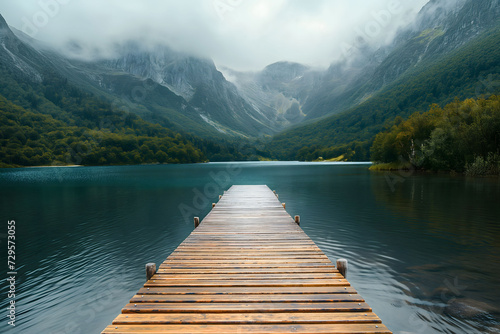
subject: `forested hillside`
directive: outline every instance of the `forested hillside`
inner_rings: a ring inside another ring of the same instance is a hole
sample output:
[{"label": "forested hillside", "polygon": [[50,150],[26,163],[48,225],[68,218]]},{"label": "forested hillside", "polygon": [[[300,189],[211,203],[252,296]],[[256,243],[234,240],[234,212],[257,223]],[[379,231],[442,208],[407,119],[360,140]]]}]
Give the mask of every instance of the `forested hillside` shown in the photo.
[{"label": "forested hillside", "polygon": [[120,110],[107,100],[83,91],[69,83],[68,80],[54,73],[45,72],[42,82],[34,82],[6,67],[0,67],[0,86],[4,95],[0,95],[0,164],[5,167],[10,166],[68,165],[76,164],[91,165],[133,164],[150,163],[188,163],[227,160],[247,160],[256,153],[252,150],[242,150],[249,145],[222,140],[203,139],[191,134],[181,133],[165,126],[165,119],[159,125],[148,122],[131,113]]},{"label": "forested hillside", "polygon": [[436,103],[443,106],[457,98],[461,99],[494,94],[500,91],[500,30],[493,29],[474,41],[446,56],[433,60],[410,71],[379,93],[360,105],[341,114],[325,118],[313,123],[292,128],[276,135],[268,146],[273,155],[280,159],[314,160],[320,157],[327,159],[343,154],[356,160],[370,160],[369,149],[376,134],[384,130],[398,116],[405,118],[417,111],[427,110],[430,105]]},{"label": "forested hillside", "polygon": [[423,114],[415,113],[404,122],[399,116],[390,130],[377,135],[371,149],[372,153],[372,160],[382,164],[373,169],[411,168],[428,170],[465,172],[470,175],[500,175],[500,96],[492,96],[488,99],[468,99],[462,102],[458,101],[449,104],[442,108],[436,105],[432,106],[431,110]]},{"label": "forested hillside", "polygon": [[[3,47],[0,51],[0,166],[79,165],[102,165],[156,163],[188,163],[223,160],[247,160],[255,151],[242,152],[245,145],[222,139],[200,138],[183,130],[178,124],[182,123],[194,132],[205,134],[204,129],[189,118],[193,108],[185,108],[185,114],[170,111],[172,107],[181,108],[183,99],[160,85],[148,83],[148,102],[154,96],[162,104],[151,113],[138,116],[129,109],[147,110],[148,106],[138,107],[137,101],[125,95],[118,99],[109,94],[101,94],[97,91],[87,90],[72,82],[68,77],[74,76],[73,72],[57,72],[67,64],[63,57],[37,49],[17,38],[0,15],[0,39]],[[119,84],[130,85],[122,91],[132,92],[143,83],[138,78],[133,81],[113,81],[113,88]],[[105,79],[101,83],[106,91]],[[85,65],[80,69],[85,73]]]},{"label": "forested hillside", "polygon": [[[4,166],[71,165],[77,164],[92,165],[157,163],[185,163],[206,161],[204,154],[185,138],[163,127],[145,122],[133,114],[112,110],[109,103],[81,96],[75,97],[80,103],[71,105],[70,98],[55,93],[54,97],[62,107],[73,106],[75,114],[67,113],[58,118],[38,112],[27,110],[10,102],[0,94],[0,163]],[[39,100],[34,93],[31,98],[35,107]]]},{"label": "forested hillside", "polygon": [[135,114],[118,109],[106,99],[96,97],[73,86],[64,78],[56,74],[46,73],[42,82],[28,82],[25,77],[18,81],[9,69],[0,68],[4,75],[0,76],[0,85],[5,96],[0,94],[0,164],[5,167],[10,166],[69,165],[104,165],[154,163],[189,163],[209,161],[231,161],[257,159],[256,154],[266,154],[254,150],[250,143],[207,139],[169,129],[163,120],[161,125],[145,121]]}]

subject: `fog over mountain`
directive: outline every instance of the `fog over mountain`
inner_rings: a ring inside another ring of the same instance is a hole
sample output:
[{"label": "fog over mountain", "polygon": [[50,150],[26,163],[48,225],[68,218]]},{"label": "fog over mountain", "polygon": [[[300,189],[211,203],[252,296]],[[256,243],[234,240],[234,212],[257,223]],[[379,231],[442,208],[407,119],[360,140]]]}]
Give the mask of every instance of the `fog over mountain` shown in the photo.
[{"label": "fog over mountain", "polygon": [[[89,155],[91,164],[136,162],[199,161],[204,156],[192,149],[173,148],[185,134],[212,161],[245,159],[254,155],[263,158],[311,160],[321,157],[368,160],[374,137],[395,120],[426,110],[431,104],[444,105],[455,100],[496,94],[500,78],[498,60],[500,0],[433,0],[409,3],[400,1],[349,2],[289,0],[285,1],[235,0],[150,1],[146,2],[109,0],[105,2],[66,0],[27,0],[22,2],[4,1],[0,5],[0,97],[12,104],[6,113],[31,113],[54,117],[61,122],[58,126],[68,134],[73,123],[83,128],[69,137],[86,142],[82,134],[89,129],[102,128],[100,120],[109,116],[126,115],[116,120],[122,141],[108,143],[105,160]],[[22,165],[66,159],[53,143],[65,139],[60,135],[52,141],[28,131],[23,125],[3,131],[7,137],[17,133],[18,145],[26,145],[26,152],[19,153],[13,145],[6,152],[8,165]],[[131,145],[127,136],[146,134],[155,137],[160,128],[177,140],[161,149],[152,144],[150,148]],[[234,142],[260,143],[251,154],[245,154]],[[46,152],[33,150],[29,145],[46,146]],[[27,138],[40,139],[44,143],[28,142]],[[39,129],[52,133],[45,124]]]},{"label": "fog over mountain", "polygon": [[411,23],[420,9],[429,0],[404,1],[398,0],[354,1],[322,0],[311,1],[291,0],[230,0],[150,1],[146,2],[113,0],[107,1],[34,0],[18,1],[9,0],[0,2],[0,11],[10,25],[33,37],[76,57],[89,59],[98,56],[110,56],[118,45],[131,40],[140,41],[147,46],[166,45],[175,50],[213,59],[218,67],[224,66],[239,70],[260,70],[272,63],[286,60],[324,68],[345,56],[347,51],[360,40],[372,46],[384,45],[392,41],[397,31]]}]

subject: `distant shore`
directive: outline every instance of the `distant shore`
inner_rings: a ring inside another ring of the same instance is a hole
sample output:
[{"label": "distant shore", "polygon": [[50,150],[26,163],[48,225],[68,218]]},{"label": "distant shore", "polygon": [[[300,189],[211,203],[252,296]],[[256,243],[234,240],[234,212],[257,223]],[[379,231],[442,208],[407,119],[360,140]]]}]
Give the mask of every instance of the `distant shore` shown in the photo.
[{"label": "distant shore", "polygon": [[48,165],[44,166],[23,166],[19,168],[46,168],[50,167],[51,168],[57,168],[72,167],[70,168],[77,167],[84,167],[84,165]]}]

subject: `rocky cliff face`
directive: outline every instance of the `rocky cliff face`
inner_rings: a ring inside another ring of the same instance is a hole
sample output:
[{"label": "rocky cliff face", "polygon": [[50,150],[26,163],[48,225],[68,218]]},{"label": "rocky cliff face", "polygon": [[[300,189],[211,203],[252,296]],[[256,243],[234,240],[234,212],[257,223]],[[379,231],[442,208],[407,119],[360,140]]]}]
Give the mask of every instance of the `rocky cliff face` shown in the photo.
[{"label": "rocky cliff face", "polygon": [[202,82],[209,82],[214,80],[214,64],[210,60],[204,59],[199,59],[175,52],[168,48],[159,46],[149,50],[141,50],[140,46],[134,43],[131,43],[117,49],[118,58],[106,61],[104,62],[109,68],[117,69],[144,78],[148,78],[158,83],[167,87],[177,94],[183,97],[188,101],[192,99],[198,85]]},{"label": "rocky cliff face", "polygon": [[311,91],[315,89],[321,78],[321,72],[312,69],[304,65],[291,62],[278,62],[265,67],[262,71],[249,73],[238,72],[226,69],[224,71],[235,85],[238,89],[240,95],[244,97],[246,101],[272,121],[273,126],[278,129],[282,129],[302,121],[306,115],[302,112],[302,107],[306,102],[311,93]]},{"label": "rocky cliff face", "polygon": [[436,40],[434,47],[431,51],[438,53],[442,53],[451,51],[465,44],[486,30],[498,25],[500,14],[500,0],[468,0],[470,1],[459,0],[454,8],[450,12],[447,19],[443,18],[434,23],[434,27],[442,29],[444,33],[441,38]]},{"label": "rocky cliff face", "polygon": [[302,107],[305,115],[310,119],[345,110],[365,101],[379,91],[412,71],[456,50],[487,30],[497,26],[500,15],[500,0],[432,0],[423,7],[414,23],[404,31],[399,32],[392,44],[375,51],[365,50],[364,65],[359,66],[359,61],[350,64],[333,64],[327,73],[323,75],[322,89],[309,97],[309,103]]},{"label": "rocky cliff face", "polygon": [[5,68],[3,69],[9,72],[20,80],[28,80],[36,82],[41,82],[43,77],[43,68],[48,65],[48,60],[41,54],[34,49],[23,43],[18,39],[9,27],[4,19],[0,14],[0,65]]},{"label": "rocky cliff face", "polygon": [[226,80],[222,73],[218,71],[212,60],[197,57],[177,52],[163,46],[159,46],[149,50],[145,50],[133,44],[121,48],[118,52],[119,56],[115,59],[104,61],[105,66],[111,69],[118,70],[144,78],[151,79],[157,83],[166,87],[178,95],[183,97],[187,102],[199,112],[201,117],[209,124],[213,125],[217,124],[221,125],[220,129],[226,127],[244,134],[258,135],[259,133],[268,134],[273,132],[273,128],[269,126],[269,120],[264,113],[258,111],[240,96],[235,86]]}]

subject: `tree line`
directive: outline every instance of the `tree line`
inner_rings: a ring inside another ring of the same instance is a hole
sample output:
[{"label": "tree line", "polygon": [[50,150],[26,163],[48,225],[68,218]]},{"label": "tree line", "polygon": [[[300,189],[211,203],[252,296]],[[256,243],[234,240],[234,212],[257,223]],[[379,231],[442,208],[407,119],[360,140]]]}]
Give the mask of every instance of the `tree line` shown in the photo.
[{"label": "tree line", "polygon": [[87,165],[131,164],[152,163],[190,163],[206,161],[207,159],[203,153],[185,138],[158,125],[149,124],[133,114],[115,111],[99,115],[94,121],[98,126],[86,126],[69,124],[61,120],[54,119],[51,115],[46,115],[29,111],[10,102],[0,95],[0,162],[4,167],[13,166],[68,165],[78,164]]},{"label": "tree line", "polygon": [[377,135],[371,148],[372,161],[384,164],[378,168],[412,168],[437,171],[453,171],[470,175],[500,175],[500,96],[494,95],[488,98],[468,99],[461,101],[456,100],[442,108],[437,105],[432,105],[429,111],[424,113],[415,112],[406,121],[397,116],[391,128]]}]

